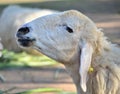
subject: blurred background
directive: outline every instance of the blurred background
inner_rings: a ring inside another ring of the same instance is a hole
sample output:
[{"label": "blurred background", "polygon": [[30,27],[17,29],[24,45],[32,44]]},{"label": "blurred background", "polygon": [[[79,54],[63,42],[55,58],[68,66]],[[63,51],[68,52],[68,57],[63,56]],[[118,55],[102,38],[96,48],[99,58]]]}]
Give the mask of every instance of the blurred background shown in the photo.
[{"label": "blurred background", "polygon": [[[53,60],[52,60],[45,56],[41,54],[37,55],[29,54],[24,51],[17,53],[15,51],[9,50],[5,48],[2,52],[3,54],[1,58],[0,59],[0,94],[17,94],[17,92],[22,92],[28,90],[29,92],[33,92],[35,93],[30,93],[33,94],[37,94],[35,92],[40,92],[42,93],[38,93],[39,94],[45,94],[43,93],[41,92],[45,92],[48,91],[48,93],[45,93],[46,94],[74,94],[75,90],[75,87],[70,77],[65,70],[63,65],[60,64]],[[0,15],[2,14],[3,9],[9,5],[19,5],[23,7],[37,8],[42,9],[48,9],[52,10],[63,11],[73,9],[78,10],[80,11],[93,20],[96,24],[98,28],[102,28],[104,30],[102,30],[108,38],[108,40],[112,41],[114,43],[120,44],[120,0],[0,0]],[[25,94],[25,92],[23,93],[18,93],[21,94]],[[32,89],[36,89],[34,90],[32,91]],[[43,90],[43,91],[41,91],[42,88]]]}]

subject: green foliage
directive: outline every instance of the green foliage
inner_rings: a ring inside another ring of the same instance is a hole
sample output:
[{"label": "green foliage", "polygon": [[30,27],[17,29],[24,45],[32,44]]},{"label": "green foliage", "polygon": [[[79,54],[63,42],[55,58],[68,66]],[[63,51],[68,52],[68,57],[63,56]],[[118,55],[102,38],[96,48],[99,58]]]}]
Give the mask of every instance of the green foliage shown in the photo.
[{"label": "green foliage", "polygon": [[62,90],[54,88],[39,88],[37,89],[29,90],[24,92],[16,93],[17,94],[29,94],[42,93],[49,93],[47,92],[54,94],[74,94],[76,93],[63,91]]},{"label": "green foliage", "polygon": [[[76,94],[73,92],[67,92],[60,89],[54,88],[37,88],[39,89],[34,89],[21,92],[15,93],[13,94],[39,94],[37,93],[41,94],[46,93],[59,94]],[[15,88],[11,88],[9,89],[4,91],[0,90],[0,94],[12,94],[8,92],[12,92],[10,91],[17,89],[14,87]]]},{"label": "green foliage", "polygon": [[36,67],[49,65],[53,65],[57,64],[56,61],[53,60],[43,55],[37,56],[28,54],[24,52],[18,53],[16,53],[11,51],[3,50],[2,52],[3,54],[1,58],[0,59],[0,69],[4,68],[15,67]]}]

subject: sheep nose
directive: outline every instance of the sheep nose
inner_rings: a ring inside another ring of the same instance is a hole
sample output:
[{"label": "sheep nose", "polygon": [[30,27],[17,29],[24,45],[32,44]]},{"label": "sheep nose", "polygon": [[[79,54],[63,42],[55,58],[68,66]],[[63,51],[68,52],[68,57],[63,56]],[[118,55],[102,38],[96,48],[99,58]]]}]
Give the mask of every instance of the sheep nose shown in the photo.
[{"label": "sheep nose", "polygon": [[19,29],[17,33],[17,35],[18,37],[22,35],[24,35],[30,32],[29,28],[27,27],[23,27]]}]

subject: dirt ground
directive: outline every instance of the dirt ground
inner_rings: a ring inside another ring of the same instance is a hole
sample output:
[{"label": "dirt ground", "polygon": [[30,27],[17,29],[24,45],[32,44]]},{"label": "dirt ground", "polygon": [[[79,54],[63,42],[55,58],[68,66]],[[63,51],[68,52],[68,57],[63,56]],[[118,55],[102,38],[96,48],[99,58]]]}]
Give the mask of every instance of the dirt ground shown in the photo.
[{"label": "dirt ground", "polygon": [[46,67],[35,68],[31,68],[9,69],[1,70],[0,73],[4,78],[4,82],[1,81],[0,84],[0,89],[3,90],[9,89],[12,88],[16,88],[12,91],[8,93],[12,94],[16,92],[22,91],[30,89],[43,88],[54,88],[61,89],[67,91],[75,91],[75,87],[74,84],[73,84],[71,79],[67,73],[62,65],[57,65],[59,66],[50,67],[52,66]]},{"label": "dirt ground", "polygon": [[[4,77],[5,81],[3,83],[1,80],[0,84],[0,88],[1,90],[5,90],[10,88],[12,87],[16,87],[16,89],[12,91],[14,92],[23,91],[27,89],[31,89],[45,87],[52,87],[57,88],[68,91],[71,91],[76,92],[75,87],[70,77],[66,71],[65,70],[62,64],[57,66],[52,66],[54,67],[49,66],[37,68],[32,68],[14,69],[8,69],[0,70],[0,74]],[[108,39],[114,43],[120,44],[120,15],[117,10],[120,8],[113,8],[115,7],[111,5],[112,9],[113,9],[112,12],[108,13],[105,13],[108,11],[104,9],[104,10],[103,14],[102,12],[93,13],[85,12],[85,14],[89,17],[96,23],[98,27],[103,28],[103,32],[104,32],[107,37],[108,35]],[[100,9],[96,10],[99,11],[99,10]]]}]

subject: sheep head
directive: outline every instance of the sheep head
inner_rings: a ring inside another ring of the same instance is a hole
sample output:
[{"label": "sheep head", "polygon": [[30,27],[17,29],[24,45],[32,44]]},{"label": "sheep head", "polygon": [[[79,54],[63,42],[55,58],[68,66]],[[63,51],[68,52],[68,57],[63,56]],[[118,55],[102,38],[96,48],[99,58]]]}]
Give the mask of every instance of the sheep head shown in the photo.
[{"label": "sheep head", "polygon": [[98,36],[97,28],[93,22],[87,17],[81,13],[77,11],[73,10],[68,10],[70,11],[67,11],[46,16],[38,18],[28,23],[23,25],[18,31],[16,35],[17,39],[19,45],[26,48],[29,47],[34,48],[46,55],[64,64],[75,63],[79,62],[79,73],[81,80],[80,85],[84,92],[86,90],[87,74],[91,64],[91,62],[94,46],[92,45],[96,44],[96,43]]}]

